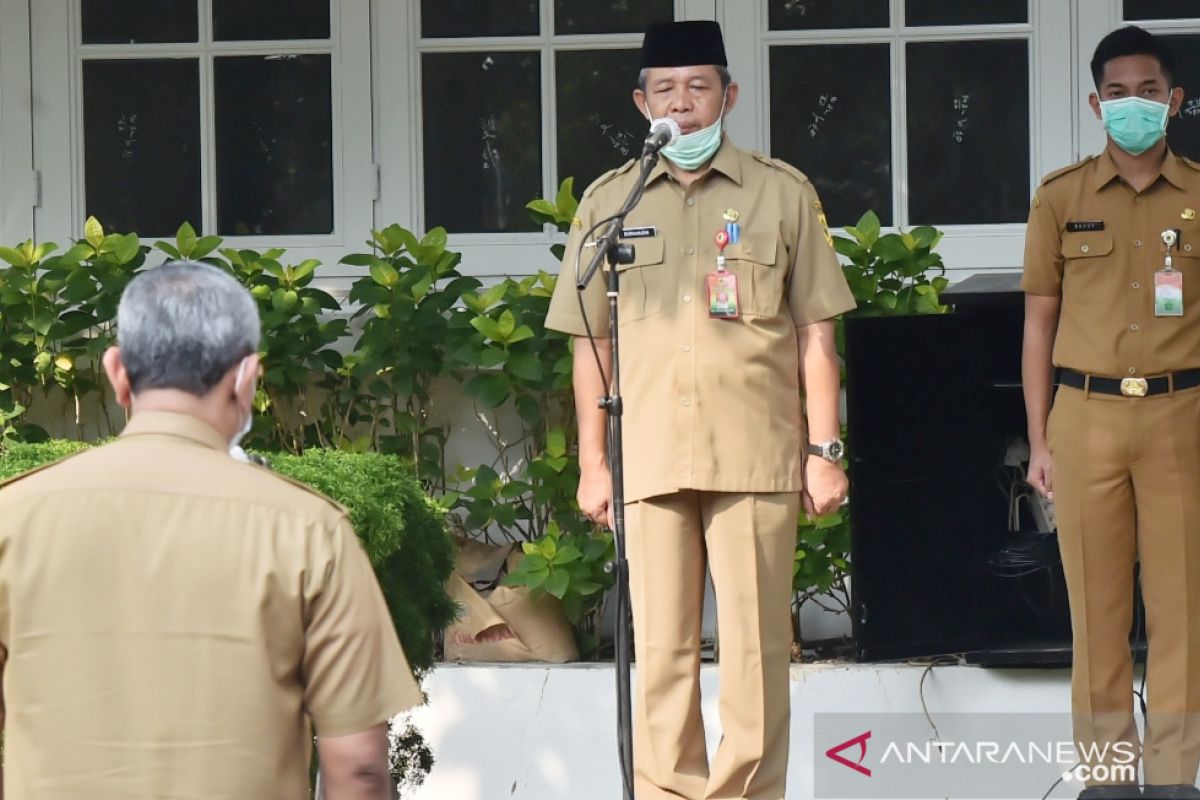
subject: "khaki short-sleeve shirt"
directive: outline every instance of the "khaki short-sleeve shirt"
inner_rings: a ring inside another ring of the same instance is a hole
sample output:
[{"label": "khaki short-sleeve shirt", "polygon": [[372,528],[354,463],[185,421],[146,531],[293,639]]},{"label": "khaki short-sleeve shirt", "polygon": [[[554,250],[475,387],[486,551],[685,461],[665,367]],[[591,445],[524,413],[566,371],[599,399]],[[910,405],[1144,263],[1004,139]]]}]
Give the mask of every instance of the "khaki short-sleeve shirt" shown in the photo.
[{"label": "khaki short-sleeve shirt", "polygon": [[78,455],[0,487],[0,639],[5,709],[5,796],[34,800],[175,798],[306,798],[311,724],[318,734],[334,736],[367,730],[422,699],[398,641],[372,570],[343,510],[331,501],[259,467],[234,461],[217,431],[189,416],[141,411],[117,442]]},{"label": "khaki short-sleeve shirt", "polygon": [[[1105,377],[1149,376],[1200,366],[1200,221],[1196,219],[1200,203],[1200,166],[1168,151],[1159,176],[1140,194],[1118,176],[1115,164],[1107,152],[1048,175],[1034,197],[1027,229],[1022,289],[1032,295],[1061,296],[1060,318],[1053,354],[1054,365]],[[1155,316],[1155,273],[1164,268],[1163,230],[1178,230],[1179,241],[1172,253],[1174,269],[1183,277],[1183,316]]]},{"label": "khaki short-sleeve shirt", "polygon": [[[624,402],[625,488],[630,501],[688,489],[739,492],[799,491],[802,487],[804,427],[801,398],[796,328],[834,317],[856,306],[837,261],[818,196],[806,177],[785,163],[737,148],[724,140],[707,174],[684,190],[661,160],[651,173],[643,199],[625,221],[626,241],[637,248],[634,263],[620,266],[621,379]],[[569,239],[546,326],[577,336],[585,335],[575,284],[575,255],[591,226],[618,210],[639,175],[635,162],[603,175],[586,191]],[[725,212],[736,212],[741,240],[726,247],[727,270],[738,278],[740,318],[710,319],[706,279],[716,268],[716,234],[725,228]],[[599,271],[583,296],[589,322],[596,336],[608,335],[606,275]],[[585,269],[593,250],[583,248],[579,269]]]}]

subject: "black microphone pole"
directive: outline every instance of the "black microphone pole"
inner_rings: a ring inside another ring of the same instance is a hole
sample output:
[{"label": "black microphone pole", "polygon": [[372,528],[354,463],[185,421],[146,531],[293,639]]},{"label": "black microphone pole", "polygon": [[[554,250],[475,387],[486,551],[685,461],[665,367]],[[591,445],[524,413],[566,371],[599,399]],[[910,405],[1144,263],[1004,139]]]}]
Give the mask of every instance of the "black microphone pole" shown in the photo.
[{"label": "black microphone pole", "polygon": [[634,246],[618,242],[625,218],[641,199],[649,173],[657,162],[660,148],[647,145],[642,157],[640,176],[620,209],[596,242],[596,251],[587,269],[577,283],[577,290],[584,290],[603,261],[609,264],[607,290],[612,373],[607,395],[597,402],[607,413],[608,458],[612,480],[612,502],[616,559],[610,566],[615,575],[616,605],[615,643],[616,659],[618,748],[625,800],[633,800],[633,754],[631,681],[630,677],[632,660],[628,565],[626,555],[624,500],[623,439],[622,419],[623,405],[620,388],[619,333],[618,305],[620,272],[616,268],[617,264],[632,263],[635,257]]}]

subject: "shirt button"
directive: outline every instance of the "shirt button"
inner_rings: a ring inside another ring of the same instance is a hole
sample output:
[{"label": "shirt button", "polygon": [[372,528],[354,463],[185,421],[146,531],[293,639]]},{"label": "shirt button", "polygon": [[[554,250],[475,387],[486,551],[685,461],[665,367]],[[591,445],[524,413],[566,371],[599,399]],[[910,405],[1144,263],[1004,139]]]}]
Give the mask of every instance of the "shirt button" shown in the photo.
[{"label": "shirt button", "polygon": [[682,405],[686,407],[691,405],[690,404],[690,399],[688,398],[683,398],[681,402]]},{"label": "shirt button", "polygon": [[684,295],[681,300],[685,303],[690,303],[692,299],[693,298],[689,295]]},{"label": "shirt button", "polygon": [[1129,326],[1130,331],[1136,332],[1139,330],[1139,326],[1135,323]]},{"label": "shirt button", "polygon": [[695,198],[693,197],[689,197],[686,202],[688,206],[694,206],[696,202]]},{"label": "shirt button", "polygon": [[1085,244],[1083,244],[1080,248],[1081,252],[1085,253],[1089,252],[1089,245]]},{"label": "shirt button", "polygon": [[686,353],[691,351],[692,348],[688,345],[682,345],[681,350]]},{"label": "shirt button", "polygon": [[1129,369],[1128,367],[1128,373],[1131,375],[1135,375],[1137,371],[1138,370],[1134,367],[1130,367]]},{"label": "shirt button", "polygon": [[1142,245],[1142,241],[1140,240],[1135,240],[1134,245],[1135,243],[1135,247],[1141,247]]},{"label": "shirt button", "polygon": [[1140,283],[1135,281],[1131,285],[1132,288],[1136,290],[1141,288],[1140,287]]},{"label": "shirt button", "polygon": [[1184,246],[1184,250],[1187,252],[1191,252],[1193,248],[1192,249],[1192,245],[1188,244],[1187,244],[1185,245]]},{"label": "shirt button", "polygon": [[1135,204],[1136,203],[1141,203],[1142,201],[1142,196],[1140,195],[1136,195],[1134,199]]},{"label": "shirt button", "polygon": [[686,254],[689,255],[693,255],[695,251],[693,247],[688,247],[686,250]]}]

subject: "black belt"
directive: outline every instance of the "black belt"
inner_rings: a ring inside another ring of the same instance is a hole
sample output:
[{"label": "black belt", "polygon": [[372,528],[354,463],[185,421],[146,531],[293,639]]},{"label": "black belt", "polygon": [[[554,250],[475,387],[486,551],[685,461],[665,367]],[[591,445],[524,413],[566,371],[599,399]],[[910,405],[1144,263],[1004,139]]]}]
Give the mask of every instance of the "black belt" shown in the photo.
[{"label": "black belt", "polygon": [[1066,368],[1059,368],[1058,373],[1058,383],[1077,389],[1085,389],[1092,393],[1131,397],[1151,396],[1200,386],[1200,368],[1190,369],[1148,378],[1112,378],[1090,375]]}]

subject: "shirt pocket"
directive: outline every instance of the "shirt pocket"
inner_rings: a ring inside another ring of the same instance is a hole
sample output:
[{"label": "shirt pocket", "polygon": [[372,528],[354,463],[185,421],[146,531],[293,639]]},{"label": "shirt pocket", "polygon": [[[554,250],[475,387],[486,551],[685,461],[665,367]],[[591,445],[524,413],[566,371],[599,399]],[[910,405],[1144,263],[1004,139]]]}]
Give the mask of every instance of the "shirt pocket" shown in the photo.
[{"label": "shirt pocket", "polygon": [[663,312],[667,296],[674,296],[674,288],[669,285],[669,271],[664,262],[664,242],[661,237],[634,240],[635,258],[631,263],[617,265],[620,276],[620,293],[619,310],[622,321],[634,321]]},{"label": "shirt pocket", "polygon": [[787,270],[779,261],[780,254],[787,251],[780,244],[776,234],[743,233],[737,244],[731,245],[726,249],[727,268],[737,276],[741,310],[746,316],[765,317],[779,315]]},{"label": "shirt pocket", "polygon": [[1116,265],[1111,257],[1113,252],[1113,239],[1111,233],[1105,231],[1065,232],[1061,243],[1061,254],[1064,260],[1063,296],[1066,301],[1101,302],[1112,300],[1122,286],[1124,276],[1114,272]]}]

